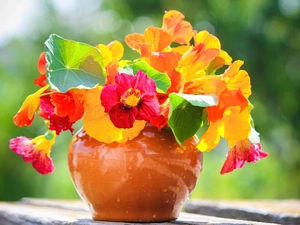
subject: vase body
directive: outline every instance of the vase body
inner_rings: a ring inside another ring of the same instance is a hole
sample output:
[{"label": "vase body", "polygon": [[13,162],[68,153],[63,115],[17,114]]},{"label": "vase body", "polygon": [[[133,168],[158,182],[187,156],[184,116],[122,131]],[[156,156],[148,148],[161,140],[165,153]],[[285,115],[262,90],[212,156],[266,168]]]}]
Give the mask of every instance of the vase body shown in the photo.
[{"label": "vase body", "polygon": [[181,209],[194,188],[201,171],[202,161],[202,153],[195,149],[196,142],[193,138],[186,142],[186,148],[180,147],[176,142],[172,133],[168,130],[163,130],[159,131],[153,126],[147,125],[143,131],[134,139],[121,144],[117,143],[107,144],[99,142],[86,134],[84,130],[79,131],[73,138],[69,147],[68,160],[70,174],[77,191],[83,200],[88,203],[94,220],[143,222],[168,221],[177,218]]}]

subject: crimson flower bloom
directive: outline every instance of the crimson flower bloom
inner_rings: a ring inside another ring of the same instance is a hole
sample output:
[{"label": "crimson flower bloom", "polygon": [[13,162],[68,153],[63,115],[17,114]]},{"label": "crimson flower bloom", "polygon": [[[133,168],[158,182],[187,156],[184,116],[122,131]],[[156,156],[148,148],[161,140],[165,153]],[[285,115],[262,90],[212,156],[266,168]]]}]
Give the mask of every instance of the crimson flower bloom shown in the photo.
[{"label": "crimson flower bloom", "polygon": [[253,144],[247,139],[248,140],[244,140],[237,142],[237,143],[234,147],[229,150],[228,154],[220,173],[222,174],[231,172],[238,168],[242,168],[244,166],[245,162],[256,162],[259,160],[268,156],[268,153],[262,151],[262,147],[260,143]]},{"label": "crimson flower bloom", "polygon": [[10,147],[13,151],[19,155],[23,156],[23,160],[26,162],[31,162],[33,167],[41,174],[48,174],[54,172],[54,166],[51,158],[50,157],[50,152],[55,140],[55,132],[50,132],[51,135],[42,135],[37,137],[33,139],[22,136],[14,138],[10,140]]},{"label": "crimson flower bloom", "polygon": [[105,109],[105,112],[108,113],[113,124],[118,128],[132,128],[135,120],[144,120],[150,122],[152,118],[159,116],[159,105],[158,101],[154,98],[156,94],[156,86],[155,82],[144,73],[141,70],[137,72],[136,77],[125,73],[117,74],[115,78],[115,84],[109,85],[104,87],[101,94],[101,102]]}]

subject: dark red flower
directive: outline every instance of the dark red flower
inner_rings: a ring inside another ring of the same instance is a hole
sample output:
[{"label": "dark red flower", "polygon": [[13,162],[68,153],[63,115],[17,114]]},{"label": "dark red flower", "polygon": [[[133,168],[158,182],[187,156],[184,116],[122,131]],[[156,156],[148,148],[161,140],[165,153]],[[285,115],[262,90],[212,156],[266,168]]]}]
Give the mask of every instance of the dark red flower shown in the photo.
[{"label": "dark red flower", "polygon": [[156,91],[156,86],[155,82],[144,73],[142,71],[138,71],[135,77],[126,73],[117,74],[115,78],[115,84],[109,85],[104,87],[101,94],[101,102],[105,109],[105,112],[108,113],[113,124],[118,128],[132,128],[135,120],[140,120],[151,121],[152,117],[157,117],[159,114],[159,102],[155,99]]}]

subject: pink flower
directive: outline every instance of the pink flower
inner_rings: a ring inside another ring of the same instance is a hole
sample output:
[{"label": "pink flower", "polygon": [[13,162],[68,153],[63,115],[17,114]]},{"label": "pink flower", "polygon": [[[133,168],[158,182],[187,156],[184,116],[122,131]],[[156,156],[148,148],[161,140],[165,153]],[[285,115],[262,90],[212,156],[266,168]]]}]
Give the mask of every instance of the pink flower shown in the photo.
[{"label": "pink flower", "polygon": [[248,139],[246,140],[240,141],[236,143],[236,145],[229,150],[228,154],[220,173],[222,174],[231,172],[238,168],[242,168],[244,166],[245,162],[252,162],[254,163],[261,159],[266,157],[267,155],[268,157],[268,153],[262,151],[262,147],[260,143],[253,144]]},{"label": "pink flower", "polygon": [[101,94],[101,102],[105,109],[105,112],[109,114],[110,118],[115,127],[120,128],[132,128],[135,120],[140,120],[151,121],[151,119],[158,116],[160,110],[158,101],[154,98],[156,94],[156,86],[155,82],[144,73],[142,71],[138,71],[135,77],[126,73],[117,74],[115,78],[115,84],[109,85],[104,87]]},{"label": "pink flower", "polygon": [[31,162],[33,167],[40,173],[43,174],[48,174],[53,172],[54,171],[54,167],[51,157],[50,159],[50,154],[51,148],[54,142],[55,137],[55,133],[50,133],[54,136],[49,140],[49,136],[47,137],[44,135],[39,136],[33,139],[22,136],[14,138],[10,140],[10,149],[12,149],[17,154],[22,156],[24,161],[27,162]]}]

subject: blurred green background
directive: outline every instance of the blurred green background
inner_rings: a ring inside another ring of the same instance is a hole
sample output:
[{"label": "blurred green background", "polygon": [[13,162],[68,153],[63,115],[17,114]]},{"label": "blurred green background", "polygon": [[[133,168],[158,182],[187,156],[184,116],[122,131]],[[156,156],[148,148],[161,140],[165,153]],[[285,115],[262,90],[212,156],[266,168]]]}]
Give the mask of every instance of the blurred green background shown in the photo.
[{"label": "blurred green background", "polygon": [[[248,1],[216,0],[199,0],[195,1],[165,0],[158,1],[150,0],[80,0],[51,0],[21,0],[19,1],[7,1],[1,5],[0,66],[0,105],[1,109],[0,118],[1,123],[0,134],[0,200],[11,201],[24,197],[55,198],[79,198],[69,177],[67,162],[67,147],[71,137],[71,133],[65,133],[60,136],[52,151],[52,156],[57,170],[53,174],[45,176],[39,174],[28,164],[8,148],[9,139],[21,135],[34,137],[44,132],[42,121],[38,117],[31,127],[18,128],[12,122],[12,118],[21,105],[26,96],[36,91],[39,88],[33,85],[33,80],[38,74],[36,66],[39,55],[43,50],[43,43],[52,32],[66,38],[84,42],[94,45],[101,43],[106,44],[115,39],[122,41],[127,34],[134,32],[142,32],[149,25],[161,26],[161,21],[164,11],[174,9],[181,11],[197,31],[205,29],[214,34],[220,39],[222,46],[235,60],[240,59],[246,61],[242,69],[247,70],[251,77],[253,95],[249,98],[256,108],[251,112],[260,133],[264,151],[269,152],[269,156],[255,164],[247,164],[243,169],[221,176],[219,172],[226,156],[226,146],[222,144],[221,148],[204,155],[204,169],[192,198],[228,199],[245,198],[300,198],[300,106],[299,102],[300,92],[300,0],[252,0]],[[126,51],[125,57],[136,58],[137,54],[133,52],[124,44]],[[15,32],[8,36],[5,29],[12,28],[17,21],[19,23]],[[26,16],[19,12],[21,6],[31,13]]]}]

